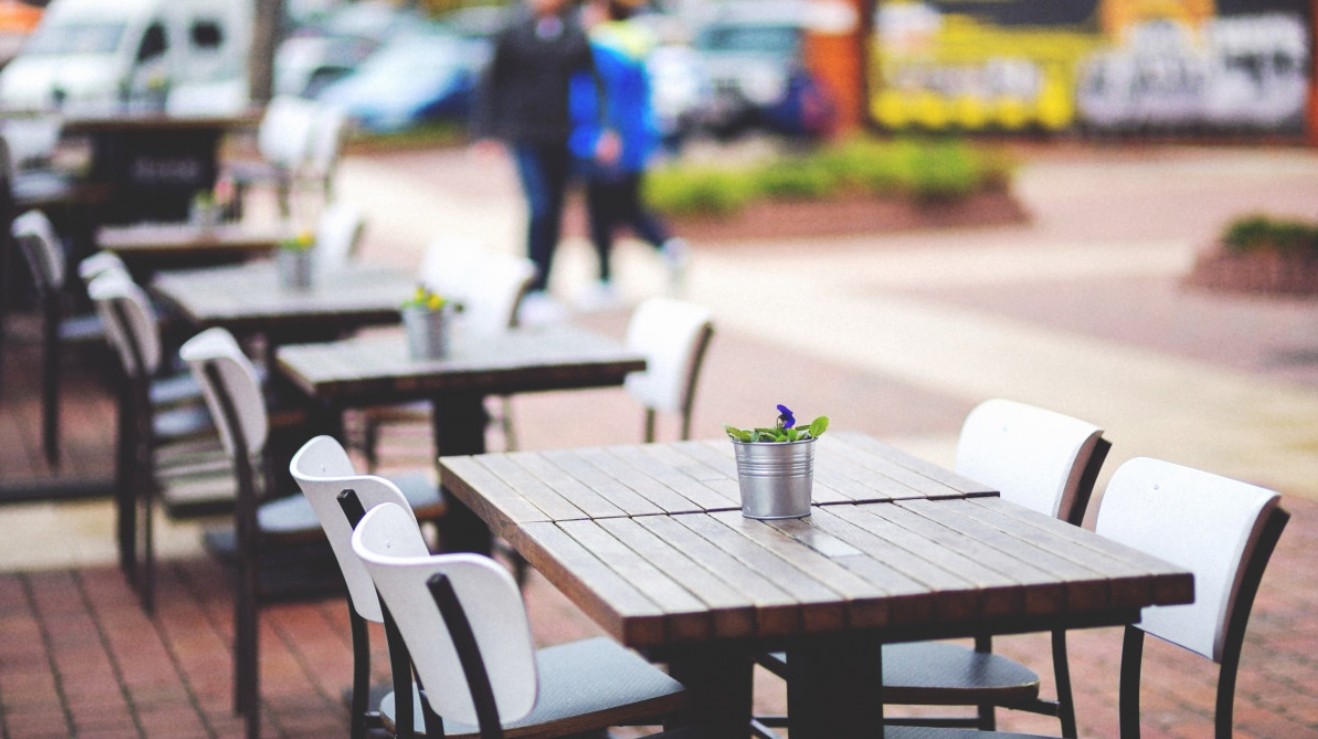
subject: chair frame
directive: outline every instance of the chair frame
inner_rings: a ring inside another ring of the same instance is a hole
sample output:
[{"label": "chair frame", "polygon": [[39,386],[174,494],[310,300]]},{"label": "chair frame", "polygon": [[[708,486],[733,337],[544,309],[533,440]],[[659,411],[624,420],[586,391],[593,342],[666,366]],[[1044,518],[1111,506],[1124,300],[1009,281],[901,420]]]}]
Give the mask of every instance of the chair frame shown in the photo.
[{"label": "chair frame", "polygon": [[[44,248],[30,243],[34,239],[43,239],[41,235],[19,235],[11,232],[10,237],[23,254],[31,273],[42,316],[42,445],[46,461],[53,469],[59,469],[61,462],[60,429],[60,404],[59,400],[61,349],[60,327],[63,316],[62,302],[64,282],[55,272],[60,268],[42,254]],[[37,214],[46,219],[40,211],[30,211],[13,219],[11,229],[31,214]],[[50,247],[59,248],[56,243]]]},{"label": "chair frame", "polygon": [[[1233,734],[1234,703],[1239,666],[1247,625],[1264,572],[1290,516],[1283,508],[1275,507],[1270,512],[1261,530],[1255,547],[1245,564],[1223,644],[1215,703],[1215,739],[1230,739]],[[1127,625],[1124,632],[1119,693],[1120,735],[1125,739],[1137,739],[1140,735],[1140,689],[1143,647],[1145,632],[1133,625]]]}]

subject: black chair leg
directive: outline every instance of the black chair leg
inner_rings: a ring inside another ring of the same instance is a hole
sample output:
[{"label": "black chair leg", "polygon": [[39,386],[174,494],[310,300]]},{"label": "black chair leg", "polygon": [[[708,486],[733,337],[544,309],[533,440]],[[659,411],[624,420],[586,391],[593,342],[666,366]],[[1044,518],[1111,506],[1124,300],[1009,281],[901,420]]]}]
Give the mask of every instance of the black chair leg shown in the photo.
[{"label": "black chair leg", "polygon": [[353,651],[353,676],[350,735],[352,739],[365,739],[367,728],[367,714],[369,710],[370,678],[369,664],[370,660],[369,633],[366,621],[357,614],[349,597],[347,602],[351,628]]},{"label": "black chair leg", "polygon": [[58,307],[55,302],[58,296],[52,292],[45,301],[42,350],[43,360],[42,408],[43,424],[43,450],[48,465],[53,469],[58,469],[60,465],[59,424],[59,376],[60,354],[59,325],[60,319]]}]

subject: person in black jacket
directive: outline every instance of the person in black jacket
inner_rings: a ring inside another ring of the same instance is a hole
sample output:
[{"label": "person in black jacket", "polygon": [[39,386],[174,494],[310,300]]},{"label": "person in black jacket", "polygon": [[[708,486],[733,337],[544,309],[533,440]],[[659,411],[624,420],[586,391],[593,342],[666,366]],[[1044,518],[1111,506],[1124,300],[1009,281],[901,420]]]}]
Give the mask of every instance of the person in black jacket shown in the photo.
[{"label": "person in black jacket", "polygon": [[[568,0],[527,0],[527,7],[495,37],[492,57],[485,73],[477,106],[475,128],[477,139],[501,138],[509,147],[529,206],[528,253],[539,269],[525,308],[539,308],[542,314],[549,303],[544,296],[560,231],[571,162],[568,140],[571,129],[568,108],[569,81],[576,72],[587,71],[598,81],[589,41]],[[606,157],[616,146],[616,134],[603,146]]]}]

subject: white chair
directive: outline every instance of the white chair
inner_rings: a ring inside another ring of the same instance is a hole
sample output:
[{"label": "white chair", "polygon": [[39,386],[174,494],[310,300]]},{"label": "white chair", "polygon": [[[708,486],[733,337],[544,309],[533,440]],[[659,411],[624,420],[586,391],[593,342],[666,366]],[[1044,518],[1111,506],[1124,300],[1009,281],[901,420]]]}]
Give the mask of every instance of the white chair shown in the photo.
[{"label": "white chair", "polygon": [[315,127],[318,104],[312,101],[290,96],[279,96],[268,102],[257,131],[257,149],[261,160],[229,162],[226,166],[227,174],[233,178],[237,199],[241,206],[247,188],[256,184],[270,184],[274,186],[281,214],[286,217],[291,213],[291,193],[294,182],[310,156]]},{"label": "white chair", "polygon": [[[1100,427],[1050,410],[1003,399],[991,399],[973,408],[964,422],[957,445],[955,469],[960,474],[998,489],[1002,498],[1035,511],[1080,525],[1098,473],[1110,447]],[[1026,666],[991,652],[990,636],[977,636],[974,649],[944,642],[918,642],[884,645],[882,658],[884,703],[904,705],[978,706],[978,716],[971,718],[952,717],[920,720],[938,726],[973,726],[990,731],[995,723],[994,706],[1001,706],[1059,717],[1064,737],[1077,736],[1064,630],[1052,631],[1053,664],[1058,696],[1053,702],[1039,699],[1040,677]],[[786,657],[775,652],[760,659],[767,668],[786,679]],[[781,721],[771,718],[764,723],[775,726]],[[900,717],[887,719],[900,724]]]},{"label": "white chair", "polygon": [[[505,726],[511,735],[546,737],[574,735],[622,724],[650,723],[677,710],[685,700],[684,687],[633,653],[602,637],[535,650],[519,589],[510,574],[490,558],[467,554],[430,555],[410,513],[388,502],[368,510],[352,537],[353,549],[361,559],[409,651],[421,693],[423,718],[413,731],[432,736],[502,738]],[[391,705],[381,705],[388,725],[398,726],[401,735],[410,737],[409,727],[389,721]]]},{"label": "white chair", "polygon": [[[291,473],[313,510],[330,543],[347,587],[354,660],[351,724],[351,737],[359,739],[379,720],[379,714],[368,706],[370,687],[370,645],[366,622],[383,623],[383,617],[373,581],[350,545],[354,522],[345,512],[345,506],[356,505],[360,512],[384,503],[394,503],[410,513],[415,521],[417,513],[405,495],[394,483],[379,477],[358,475],[346,451],[333,437],[319,436],[308,441],[295,455],[290,464]],[[434,499],[421,505],[422,519],[432,519],[443,513],[443,502],[436,487]]]},{"label": "white chair", "polygon": [[[271,467],[264,454],[270,427],[259,377],[231,334],[221,328],[211,328],[191,338],[179,351],[202,386],[238,485],[234,509],[234,542],[232,553],[235,572],[233,660],[234,711],[245,716],[247,737],[259,737],[259,678],[258,615],[264,601],[268,603],[272,595],[265,581],[275,568],[272,555],[323,542],[322,529],[305,496],[273,497]],[[305,594],[320,596],[325,590],[324,580],[304,581]],[[296,572],[299,556],[280,557],[279,567]],[[290,591],[280,590],[280,600],[286,600]]]},{"label": "white chair", "polygon": [[[161,344],[154,311],[142,290],[124,270],[109,267],[88,282],[88,291],[105,327],[107,338],[119,360],[116,448],[116,527],[121,569],[137,589],[143,608],[150,613],[154,605],[154,548],[153,511],[157,500],[167,501],[165,508],[171,515],[200,514],[215,512],[215,501],[232,502],[235,484],[219,453],[215,428],[206,409],[199,405],[157,403],[152,400],[153,385],[161,365]],[[195,505],[176,504],[185,500]]]},{"label": "white chair", "polygon": [[1144,608],[1139,623],[1126,627],[1122,659],[1120,695],[1121,737],[1139,737],[1139,691],[1144,633],[1148,633],[1200,655],[1220,665],[1215,710],[1215,736],[1224,739],[1232,736],[1234,694],[1242,647],[1250,612],[1266,565],[1289,518],[1275,492],[1213,474],[1149,458],[1135,458],[1121,465],[1112,477],[1101,500],[1095,532],[1193,572],[1195,598],[1193,604]]},{"label": "white chair", "polygon": [[632,373],[625,379],[625,388],[645,409],[645,441],[655,441],[656,414],[660,412],[681,414],[681,439],[689,439],[695,390],[704,356],[713,333],[711,314],[707,309],[693,304],[668,298],[650,298],[637,308],[628,325],[625,342],[629,348],[642,352],[646,356],[647,368],[643,371]]},{"label": "white chair", "polygon": [[334,195],[333,185],[347,130],[348,118],[343,110],[335,106],[322,104],[318,107],[313,120],[306,160],[297,173],[299,180],[320,191],[324,203],[332,202]]},{"label": "white chair", "polygon": [[343,202],[335,202],[326,207],[320,214],[315,234],[316,266],[319,270],[332,271],[344,269],[355,259],[365,232],[366,223],[364,214],[358,206]]},{"label": "white chair", "polygon": [[15,218],[11,228],[12,236],[29,267],[42,313],[42,445],[47,463],[53,468],[58,468],[61,460],[60,445],[60,372],[63,346],[73,343],[104,340],[105,335],[100,320],[94,315],[66,316],[66,259],[58,237],[49,219],[41,211],[31,210]]}]

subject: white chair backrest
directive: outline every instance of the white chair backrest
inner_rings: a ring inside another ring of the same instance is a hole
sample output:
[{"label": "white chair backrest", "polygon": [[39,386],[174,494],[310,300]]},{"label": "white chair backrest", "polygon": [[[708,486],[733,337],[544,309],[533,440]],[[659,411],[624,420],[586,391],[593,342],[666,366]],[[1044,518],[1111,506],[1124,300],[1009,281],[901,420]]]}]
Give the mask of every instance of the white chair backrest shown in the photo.
[{"label": "white chair backrest", "polygon": [[642,352],[646,356],[647,370],[631,373],[625,380],[625,389],[647,408],[665,412],[681,411],[685,407],[702,335],[712,325],[709,309],[689,303],[668,298],[652,298],[639,305],[629,322],[625,342],[628,348]]},{"label": "white chair backrest", "polygon": [[381,504],[369,510],[352,536],[353,550],[363,561],[408,646],[422,684],[435,687],[427,692],[430,704],[439,716],[476,726],[478,719],[461,665],[446,626],[426,583],[435,574],[448,576],[467,616],[487,670],[501,721],[507,723],[522,718],[534,708],[539,690],[534,646],[520,592],[510,573],[489,558],[470,554],[429,555],[415,521],[405,510],[393,504]]},{"label": "white chair backrest", "polygon": [[379,477],[358,475],[347,453],[336,439],[328,436],[318,436],[307,442],[294,456],[290,464],[291,474],[308,500],[325,532],[342,572],[354,610],[363,618],[377,623],[382,622],[382,615],[374,583],[359,557],[352,550],[351,538],[353,530],[338,501],[339,493],[352,489],[365,511],[383,503],[393,503],[412,513],[404,495],[392,482]]},{"label": "white chair backrest", "polygon": [[495,335],[506,332],[515,325],[519,305],[536,274],[536,267],[529,259],[504,253],[487,251],[482,253],[476,263],[474,273],[470,274],[468,288],[462,300],[463,309],[461,323],[469,333],[484,336]]},{"label": "white chair backrest", "polygon": [[117,270],[127,273],[127,266],[118,255],[110,251],[100,251],[80,261],[78,268],[79,278],[86,284],[99,275],[112,270]]},{"label": "white chair backrest", "polygon": [[464,299],[469,283],[484,248],[480,243],[445,240],[438,240],[428,245],[423,255],[420,270],[420,281],[432,290],[447,298],[458,300]]},{"label": "white chair backrest", "polygon": [[53,226],[44,213],[32,209],[20,215],[12,221],[11,232],[14,238],[22,242],[24,249],[36,263],[32,265],[33,271],[40,271],[40,277],[49,288],[57,291],[63,287],[65,279],[65,263],[63,251]]},{"label": "white chair backrest", "polygon": [[459,320],[464,332],[487,336],[505,332],[515,324],[518,306],[536,273],[536,267],[529,259],[487,249],[476,243],[441,242],[434,243],[427,248],[421,265],[421,282],[444,297],[459,302],[464,307]]},{"label": "white chair backrest", "polygon": [[271,100],[268,104],[257,132],[257,143],[259,151],[266,161],[293,170],[303,165],[309,156],[318,105],[312,101],[290,96],[280,96]]},{"label": "white chair backrest", "polygon": [[[161,359],[161,345],[156,315],[146,295],[125,270],[109,269],[92,279],[88,286],[88,292],[107,330],[108,339],[115,348],[126,373],[130,377],[151,377],[157,372]],[[141,357],[140,366],[133,350],[134,344]]]},{"label": "white chair backrest", "polygon": [[355,256],[365,229],[365,217],[360,207],[340,201],[331,204],[323,210],[319,218],[315,235],[316,247],[316,268],[330,271],[344,269]]},{"label": "white chair backrest", "polygon": [[1279,496],[1273,491],[1198,470],[1148,458],[1135,458],[1121,465],[1113,475],[1102,498],[1096,525],[1097,533],[1194,572],[1195,600],[1193,604],[1144,608],[1138,628],[1220,663],[1227,631],[1244,572],[1269,515],[1278,504]]},{"label": "white chair backrest", "polygon": [[1049,410],[1009,400],[993,399],[981,403],[968,414],[961,431],[957,447],[955,468],[958,473],[998,489],[1004,499],[1050,516],[1071,521],[1072,508],[1076,505],[1085,469],[1102,435],[1102,429],[1092,424]]},{"label": "white chair backrest", "polygon": [[[218,429],[225,450],[232,459],[236,456],[236,434],[241,433],[249,456],[254,458],[263,451],[268,433],[268,418],[258,374],[231,334],[223,328],[215,327],[201,332],[184,343],[180,349],[180,356],[184,359],[203,391],[208,407]],[[220,392],[226,393],[232,403],[239,429],[232,428],[221,401]],[[207,364],[217,369],[219,387],[212,382],[206,371]]]},{"label": "white chair backrest", "polygon": [[312,174],[323,177],[331,175],[340,157],[347,125],[347,117],[344,111],[336,106],[321,104],[315,114],[308,149],[308,168]]}]

